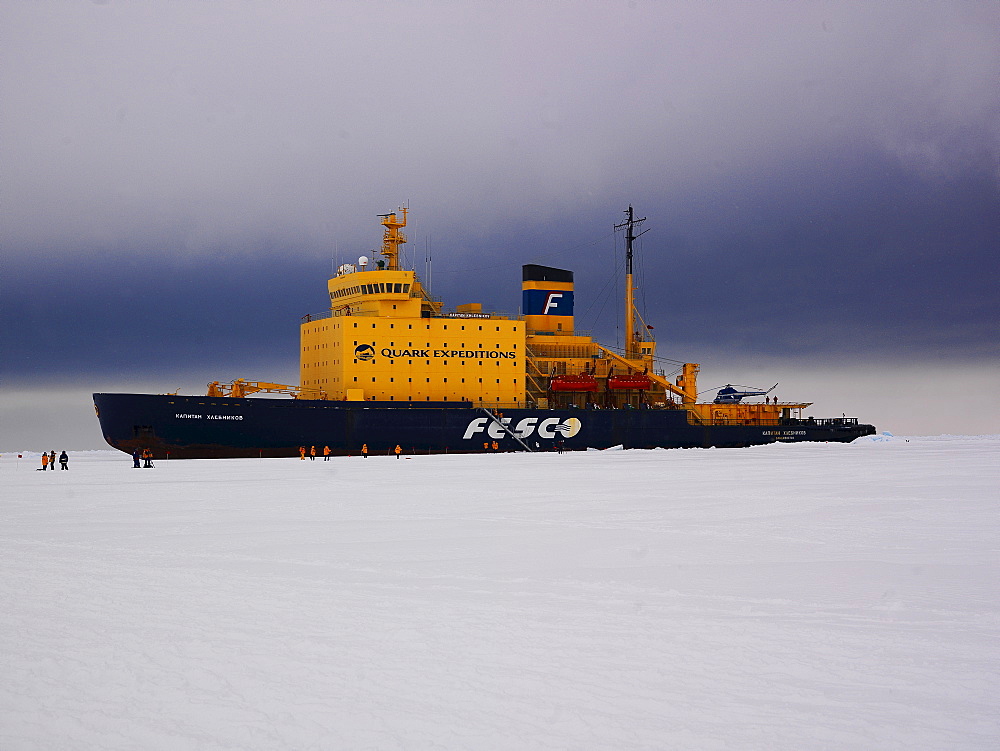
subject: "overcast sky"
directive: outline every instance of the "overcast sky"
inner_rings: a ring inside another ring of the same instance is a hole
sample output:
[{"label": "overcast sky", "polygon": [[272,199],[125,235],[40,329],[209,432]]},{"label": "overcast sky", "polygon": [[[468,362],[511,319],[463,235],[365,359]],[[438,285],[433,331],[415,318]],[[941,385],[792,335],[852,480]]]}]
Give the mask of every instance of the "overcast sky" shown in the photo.
[{"label": "overcast sky", "polygon": [[[1000,305],[1000,4],[992,2],[468,2],[3,2],[0,54],[0,272],[0,376],[7,392],[42,385],[84,391],[116,390],[140,380],[158,390],[198,390],[211,379],[296,379],[299,316],[322,311],[331,263],[368,253],[381,242],[377,215],[410,203],[409,254],[422,273],[427,250],[433,254],[433,289],[449,305],[478,300],[491,309],[517,313],[521,263],[545,263],[576,271],[578,324],[612,343],[620,335],[620,239],[611,229],[631,202],[649,230],[640,243],[641,300],[666,357],[700,362],[722,384],[734,373],[781,381],[780,368],[847,368],[947,375],[960,387],[963,373],[984,374],[1000,363]],[[928,431],[963,432],[945,419]]]}]

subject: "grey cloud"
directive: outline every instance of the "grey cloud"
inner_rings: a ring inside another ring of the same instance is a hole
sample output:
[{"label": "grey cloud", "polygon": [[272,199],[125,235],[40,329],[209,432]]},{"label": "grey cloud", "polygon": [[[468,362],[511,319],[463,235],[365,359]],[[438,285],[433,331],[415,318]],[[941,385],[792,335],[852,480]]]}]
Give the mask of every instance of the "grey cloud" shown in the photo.
[{"label": "grey cloud", "polygon": [[357,217],[388,209],[385,201],[419,200],[432,224],[475,213],[488,231],[491,216],[515,217],[535,210],[554,216],[580,201],[612,195],[629,184],[655,186],[672,198],[707,185],[719,185],[834,142],[878,145],[912,167],[943,175],[973,158],[997,155],[998,14],[963,4],[731,3],[432,3],[428,4],[302,3],[212,4],[179,2],[143,4],[9,4],[2,11],[9,34],[0,75],[8,114],[3,123],[7,222],[4,241],[15,246],[62,247],[76,240],[114,246],[130,235],[173,235],[180,252],[211,253],[220,245],[255,247],[262,234],[275,233],[317,243],[356,238]]}]

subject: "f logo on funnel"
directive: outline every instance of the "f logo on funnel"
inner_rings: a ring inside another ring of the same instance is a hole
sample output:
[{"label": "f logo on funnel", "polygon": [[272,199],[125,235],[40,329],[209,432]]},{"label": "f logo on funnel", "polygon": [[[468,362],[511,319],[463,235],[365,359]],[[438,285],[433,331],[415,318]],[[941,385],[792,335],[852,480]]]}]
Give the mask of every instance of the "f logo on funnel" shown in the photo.
[{"label": "f logo on funnel", "polygon": [[560,292],[548,292],[543,309],[543,315],[549,315],[551,309],[558,307],[559,301],[564,295]]}]

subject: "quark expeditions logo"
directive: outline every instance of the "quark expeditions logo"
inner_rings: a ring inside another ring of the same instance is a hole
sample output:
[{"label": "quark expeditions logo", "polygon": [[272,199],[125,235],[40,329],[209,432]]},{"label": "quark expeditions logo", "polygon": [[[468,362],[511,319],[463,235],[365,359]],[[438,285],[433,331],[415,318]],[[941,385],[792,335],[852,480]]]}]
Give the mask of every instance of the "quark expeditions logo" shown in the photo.
[{"label": "quark expeditions logo", "polygon": [[486,417],[481,417],[471,420],[463,436],[464,441],[471,439],[476,435],[484,432],[492,438],[498,440],[507,436],[509,431],[524,439],[534,434],[543,439],[564,438],[571,438],[577,435],[582,427],[581,419],[573,417],[565,419],[551,418],[526,417],[518,421],[516,425],[511,426],[511,418],[499,418],[504,427],[497,424],[497,420]]},{"label": "quark expeditions logo", "polygon": [[373,345],[369,344],[361,344],[356,347],[354,355],[357,360],[368,361],[375,359],[375,349]]}]

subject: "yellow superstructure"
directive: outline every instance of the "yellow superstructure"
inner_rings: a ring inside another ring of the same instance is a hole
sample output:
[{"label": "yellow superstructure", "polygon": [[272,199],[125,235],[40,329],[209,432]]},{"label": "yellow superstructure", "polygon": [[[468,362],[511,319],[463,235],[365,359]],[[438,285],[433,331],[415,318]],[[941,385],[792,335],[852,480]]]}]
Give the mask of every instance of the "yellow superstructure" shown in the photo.
[{"label": "yellow superstructure", "polygon": [[479,304],[460,305],[454,313],[442,313],[440,302],[429,297],[414,271],[398,269],[398,245],[407,241],[398,228],[405,225],[405,209],[402,222],[392,213],[382,218],[386,228],[382,252],[388,261],[369,271],[367,258],[357,265],[343,265],[328,283],[330,315],[301,323],[300,385],[310,390],[299,397],[357,401],[435,402],[468,401],[487,406],[525,403],[525,323],[504,315],[483,313]]},{"label": "yellow superstructure", "polygon": [[289,393],[300,399],[419,403],[463,401],[490,408],[684,409],[691,424],[772,424],[808,403],[738,403],[698,402],[698,363],[679,364],[669,376],[659,367],[651,331],[634,308],[631,263],[633,228],[644,220],[634,220],[630,206],[626,228],[626,339],[623,351],[614,351],[575,329],[573,275],[571,271],[529,264],[523,267],[521,316],[484,312],[478,302],[457,306],[453,312],[443,312],[442,303],[431,297],[414,271],[399,268],[399,246],[406,242],[407,209],[381,216],[384,232],[380,260],[373,264],[364,256],[355,264],[343,264],[328,282],[329,311],[319,316],[306,316],[300,327],[300,386],[238,381],[229,386],[210,384],[210,394],[241,396],[258,391]]}]

